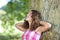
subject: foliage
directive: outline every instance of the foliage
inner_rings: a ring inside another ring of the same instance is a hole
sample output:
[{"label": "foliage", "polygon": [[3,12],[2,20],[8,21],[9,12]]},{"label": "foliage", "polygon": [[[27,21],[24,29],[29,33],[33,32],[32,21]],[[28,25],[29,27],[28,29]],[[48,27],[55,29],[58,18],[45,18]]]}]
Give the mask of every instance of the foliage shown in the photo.
[{"label": "foliage", "polygon": [[8,12],[0,18],[2,21],[3,23],[2,24],[5,28],[5,26],[8,27],[8,25],[11,26],[15,23],[15,20],[20,21],[23,19],[24,19],[24,18],[26,15],[29,9],[29,0],[12,0],[9,2],[8,3],[6,6],[6,7],[5,11]]},{"label": "foliage", "polygon": [[17,35],[8,35],[0,34],[0,40],[19,40],[17,39],[21,40],[21,37]]},{"label": "foliage", "polygon": [[[18,21],[22,21],[25,17],[27,13],[29,10],[29,0],[12,0],[9,2],[8,3],[6,6],[4,11],[7,13],[3,15],[0,15],[0,19],[2,22],[2,27],[4,28],[4,32],[0,35],[0,40],[16,40],[20,39],[21,40],[21,39],[19,35],[20,35],[22,34],[20,32],[19,34],[18,36],[17,33],[13,31],[16,29],[13,28],[17,20]],[[14,36],[13,33],[16,33]],[[4,34],[6,35],[3,35]]]}]

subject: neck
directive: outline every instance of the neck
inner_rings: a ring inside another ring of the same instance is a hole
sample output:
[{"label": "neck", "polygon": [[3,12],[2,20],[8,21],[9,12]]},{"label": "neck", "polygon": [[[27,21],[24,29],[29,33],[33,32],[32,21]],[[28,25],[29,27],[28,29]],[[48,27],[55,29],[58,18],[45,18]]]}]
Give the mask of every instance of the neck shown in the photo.
[{"label": "neck", "polygon": [[29,22],[29,30],[31,27],[31,22]]},{"label": "neck", "polygon": [[29,22],[29,28],[31,26],[31,22]]}]

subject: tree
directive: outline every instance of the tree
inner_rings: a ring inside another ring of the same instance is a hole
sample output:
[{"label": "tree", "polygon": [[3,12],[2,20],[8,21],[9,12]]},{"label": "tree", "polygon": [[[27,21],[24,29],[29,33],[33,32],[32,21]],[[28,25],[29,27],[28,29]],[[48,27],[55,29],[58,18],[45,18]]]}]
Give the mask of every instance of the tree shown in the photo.
[{"label": "tree", "polygon": [[30,0],[30,11],[32,9],[39,10],[37,11],[41,12],[42,16],[42,19],[46,21],[51,23],[52,24],[52,28],[46,32],[44,32],[42,36],[42,40],[59,40],[60,32],[60,0]]}]

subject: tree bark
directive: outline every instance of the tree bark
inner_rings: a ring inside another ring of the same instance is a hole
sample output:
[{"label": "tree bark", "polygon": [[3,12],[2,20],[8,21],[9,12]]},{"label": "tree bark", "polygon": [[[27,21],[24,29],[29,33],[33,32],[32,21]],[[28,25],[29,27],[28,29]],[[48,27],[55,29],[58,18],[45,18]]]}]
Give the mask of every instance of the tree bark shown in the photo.
[{"label": "tree bark", "polygon": [[41,11],[42,19],[44,20],[51,23],[52,24],[52,28],[46,32],[43,33],[42,38],[41,40],[60,40],[59,36],[60,38],[60,0],[30,0],[30,11],[31,9],[38,10],[40,13]]}]

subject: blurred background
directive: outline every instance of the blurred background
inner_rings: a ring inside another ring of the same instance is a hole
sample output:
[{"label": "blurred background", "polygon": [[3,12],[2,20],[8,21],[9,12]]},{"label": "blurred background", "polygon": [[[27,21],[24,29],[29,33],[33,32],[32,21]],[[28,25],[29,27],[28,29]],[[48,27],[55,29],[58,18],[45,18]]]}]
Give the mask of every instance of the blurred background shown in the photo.
[{"label": "blurred background", "polygon": [[21,37],[23,32],[22,32],[15,27],[15,24],[20,22],[24,21],[24,17],[25,19],[27,12],[28,14],[28,11],[32,9],[37,10],[40,12],[41,12],[42,17],[42,21],[43,20],[52,24],[52,28],[51,29],[47,31],[42,34],[41,40],[60,40],[60,0],[0,0],[0,40],[22,40]]},{"label": "blurred background", "polygon": [[22,32],[15,27],[15,24],[20,22],[24,20],[24,18],[28,12],[29,8],[29,0],[0,0],[0,40],[21,40],[20,35],[21,37]]}]

